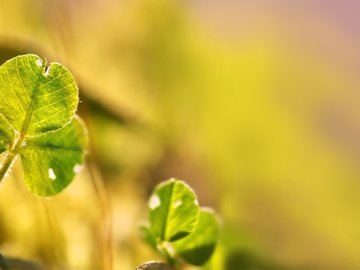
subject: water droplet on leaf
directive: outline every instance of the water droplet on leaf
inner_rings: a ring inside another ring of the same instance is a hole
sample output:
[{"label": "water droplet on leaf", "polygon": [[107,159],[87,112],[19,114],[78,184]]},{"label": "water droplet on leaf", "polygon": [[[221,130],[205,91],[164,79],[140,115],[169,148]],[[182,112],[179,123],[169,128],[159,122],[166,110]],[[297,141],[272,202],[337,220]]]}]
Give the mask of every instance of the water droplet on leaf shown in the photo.
[{"label": "water droplet on leaf", "polygon": [[174,202],[174,208],[177,208],[183,204],[184,203],[180,200],[178,200]]},{"label": "water droplet on leaf", "polygon": [[153,195],[150,199],[149,203],[149,207],[152,209],[155,209],[161,205],[161,203],[160,199],[157,195]]},{"label": "water droplet on leaf", "polygon": [[37,59],[36,62],[36,63],[40,68],[42,65],[43,64],[41,59]]},{"label": "water droplet on leaf", "polygon": [[52,168],[49,168],[48,173],[49,173],[49,177],[51,180],[55,180],[56,178],[56,176]]},{"label": "water droplet on leaf", "polygon": [[77,174],[80,173],[83,168],[83,166],[79,164],[75,164],[74,169],[73,167],[73,172]]}]

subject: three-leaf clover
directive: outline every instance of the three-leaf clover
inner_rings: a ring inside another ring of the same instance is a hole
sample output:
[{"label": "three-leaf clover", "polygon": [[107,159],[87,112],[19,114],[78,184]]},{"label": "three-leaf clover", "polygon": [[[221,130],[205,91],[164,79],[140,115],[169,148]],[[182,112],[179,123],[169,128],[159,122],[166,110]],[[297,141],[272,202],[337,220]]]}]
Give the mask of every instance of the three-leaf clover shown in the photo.
[{"label": "three-leaf clover", "polygon": [[[219,223],[217,217],[212,209],[199,206],[196,194],[186,183],[180,180],[171,179],[158,185],[155,189],[148,202],[149,212],[149,223],[141,228],[143,239],[155,249],[166,256],[169,264],[173,265],[184,261],[190,264],[199,266],[205,264],[211,257],[215,249],[219,235]],[[149,267],[145,269],[155,269],[161,265],[158,263],[148,263],[143,265]]]},{"label": "three-leaf clover", "polygon": [[70,71],[58,63],[47,63],[46,59],[41,59],[38,55],[28,54],[10,59],[0,67],[0,153],[5,153],[5,158],[0,171],[0,182],[15,159],[19,154],[23,170],[25,182],[32,193],[44,196],[54,195],[64,189],[73,179],[84,159],[84,151],[86,144],[86,129],[80,118],[75,115],[79,99],[77,85]]}]

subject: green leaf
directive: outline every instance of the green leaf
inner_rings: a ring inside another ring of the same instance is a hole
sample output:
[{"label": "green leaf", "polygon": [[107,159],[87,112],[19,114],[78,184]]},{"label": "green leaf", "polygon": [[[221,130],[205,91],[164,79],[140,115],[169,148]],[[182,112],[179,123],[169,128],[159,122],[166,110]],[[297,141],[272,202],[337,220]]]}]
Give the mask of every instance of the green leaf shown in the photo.
[{"label": "green leaf", "polygon": [[83,161],[84,151],[86,144],[85,127],[78,117],[74,117],[71,123],[60,129],[53,132],[49,132],[39,136],[28,138],[20,153],[21,161],[23,169],[25,181],[29,189],[37,195],[46,196],[54,195],[64,189],[72,180],[79,169]]},{"label": "green leaf", "polygon": [[170,242],[178,240],[190,234],[194,229],[198,220],[199,212],[199,208],[197,198],[193,190],[184,182],[176,179],[172,179],[158,185],[150,198],[149,203],[150,230],[154,237],[160,241],[168,241]]},{"label": "green leaf", "polygon": [[153,248],[156,250],[157,248],[157,242],[153,235],[152,234],[150,230],[150,228],[148,224],[140,226],[139,231],[140,229],[140,234],[141,238]]},{"label": "green leaf", "polygon": [[48,65],[46,60],[35,55],[29,54],[15,57],[4,63],[0,68],[0,153],[8,151],[0,170],[0,182],[18,154],[20,154],[26,184],[33,193],[44,196],[54,195],[66,187],[72,180],[78,168],[83,161],[83,155],[86,142],[85,130],[84,126],[77,117],[74,117],[78,102],[78,89],[74,79],[70,72],[59,63],[52,63]]},{"label": "green leaf", "polygon": [[192,264],[198,266],[202,265],[208,261],[212,255],[215,249],[218,240],[219,234],[219,223],[216,216],[212,210],[208,208],[201,208],[199,218],[199,220],[195,229],[190,235],[174,243],[174,247],[178,254],[180,254],[183,259]]},{"label": "green leaf", "polygon": [[136,270],[175,270],[172,268],[168,265],[164,263],[160,262],[147,262],[137,267]]},{"label": "green leaf", "polygon": [[11,147],[13,142],[15,138],[15,134],[14,132],[9,126],[1,115],[0,116],[0,154],[7,150]]},{"label": "green leaf", "polygon": [[3,64],[0,68],[0,111],[2,116],[11,127],[24,135],[37,135],[58,129],[69,123],[71,119],[74,115],[78,104],[78,89],[73,77],[69,71],[59,63],[51,63],[47,66],[45,58],[44,60],[35,55],[28,54],[19,56],[11,59]]}]

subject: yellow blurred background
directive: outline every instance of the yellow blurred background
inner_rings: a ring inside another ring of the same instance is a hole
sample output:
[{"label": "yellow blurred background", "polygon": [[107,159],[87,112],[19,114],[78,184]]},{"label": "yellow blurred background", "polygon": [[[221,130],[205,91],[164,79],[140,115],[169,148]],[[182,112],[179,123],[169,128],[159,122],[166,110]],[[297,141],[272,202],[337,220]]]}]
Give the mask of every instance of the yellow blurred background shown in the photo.
[{"label": "yellow blurred background", "polygon": [[356,1],[214,0],[183,1],[177,0],[0,0],[0,63],[20,53],[36,53],[52,61],[59,61],[70,69],[79,84],[81,101],[78,112],[85,120],[91,136],[87,165],[67,189],[53,198],[36,198],[25,188],[18,163],[10,175],[0,186],[0,250],[3,255],[39,262],[47,269],[106,270],[112,269],[130,270],[142,262],[159,258],[139,239],[138,226],[146,217],[146,201],[155,184],[173,176],[187,181],[198,193],[201,205],[213,206],[222,218],[222,238],[214,257],[204,270],[291,269],[360,270],[360,51],[360,20],[358,14],[360,3]]}]

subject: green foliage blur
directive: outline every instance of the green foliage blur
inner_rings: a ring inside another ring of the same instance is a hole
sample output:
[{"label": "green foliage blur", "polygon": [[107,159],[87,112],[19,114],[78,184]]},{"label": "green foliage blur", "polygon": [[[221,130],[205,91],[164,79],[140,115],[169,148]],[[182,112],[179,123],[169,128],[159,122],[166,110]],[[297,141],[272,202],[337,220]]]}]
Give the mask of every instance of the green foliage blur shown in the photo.
[{"label": "green foliage blur", "polygon": [[197,192],[200,204],[213,207],[222,217],[221,241],[211,262],[202,269],[209,270],[278,269],[359,269],[360,203],[360,158],[359,63],[358,42],[354,28],[343,26],[346,17],[338,6],[351,8],[350,4],[329,4],[319,0],[317,6],[303,1],[262,1],[98,0],[2,0],[0,6],[0,63],[21,53],[33,53],[64,64],[74,75],[80,89],[79,113],[89,130],[90,146],[86,165],[71,185],[62,193],[51,199],[34,198],[23,185],[18,161],[9,176],[0,184],[0,253],[6,257],[23,259],[35,262],[47,269],[119,269],[130,270],[146,261],[160,259],[138,236],[138,227],[147,216],[147,200],[156,184],[171,177],[186,180]]}]

